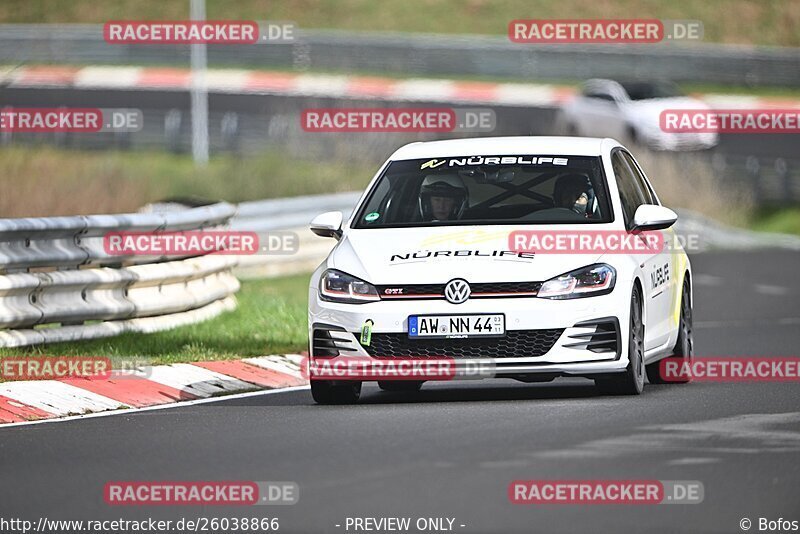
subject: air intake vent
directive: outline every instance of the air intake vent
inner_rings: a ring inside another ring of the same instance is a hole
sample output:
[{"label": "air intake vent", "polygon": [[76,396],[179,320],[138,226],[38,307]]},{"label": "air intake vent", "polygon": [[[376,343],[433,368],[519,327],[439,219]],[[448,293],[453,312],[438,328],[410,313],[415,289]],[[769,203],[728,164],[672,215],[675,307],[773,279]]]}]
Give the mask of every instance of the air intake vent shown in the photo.
[{"label": "air intake vent", "polygon": [[339,356],[342,351],[348,352],[357,350],[346,331],[342,328],[329,325],[318,324],[314,326],[312,340],[312,355],[315,357],[332,357]]},{"label": "air intake vent", "polygon": [[581,322],[574,325],[574,327],[583,328],[594,328],[593,332],[582,333],[569,335],[568,338],[580,340],[574,343],[565,344],[564,347],[586,350],[596,353],[616,353],[618,356],[621,344],[619,324],[616,317],[604,318]]},{"label": "air intake vent", "polygon": [[407,333],[373,333],[370,346],[363,347],[371,356],[379,358],[406,357],[448,357],[457,359],[462,358],[512,358],[537,357],[545,355],[561,336],[563,329],[544,329],[542,330],[527,330],[507,331],[505,337],[499,338],[449,339],[417,339],[409,338]]}]

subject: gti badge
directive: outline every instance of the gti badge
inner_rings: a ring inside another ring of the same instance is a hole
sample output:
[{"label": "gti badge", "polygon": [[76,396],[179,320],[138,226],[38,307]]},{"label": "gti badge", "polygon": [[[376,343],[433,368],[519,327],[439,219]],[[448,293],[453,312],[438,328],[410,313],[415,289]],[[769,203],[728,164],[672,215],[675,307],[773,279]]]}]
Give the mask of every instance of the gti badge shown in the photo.
[{"label": "gti badge", "polygon": [[453,279],[446,284],[444,292],[446,298],[450,303],[457,304],[465,302],[469,297],[471,292],[469,284],[464,279]]}]

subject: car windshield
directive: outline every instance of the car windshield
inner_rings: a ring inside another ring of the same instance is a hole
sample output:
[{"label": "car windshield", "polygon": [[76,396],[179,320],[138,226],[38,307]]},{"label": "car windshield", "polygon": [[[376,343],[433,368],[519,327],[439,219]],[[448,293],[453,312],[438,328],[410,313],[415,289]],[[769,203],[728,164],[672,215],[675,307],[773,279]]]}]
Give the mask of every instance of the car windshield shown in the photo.
[{"label": "car windshield", "polygon": [[353,228],[377,228],[501,224],[566,224],[607,223],[613,220],[600,157],[576,156],[476,156],[393,161],[372,187],[353,224]]},{"label": "car windshield", "polygon": [[667,98],[684,96],[684,93],[674,84],[670,82],[623,82],[622,86],[628,94],[631,100],[643,100],[661,98]]}]

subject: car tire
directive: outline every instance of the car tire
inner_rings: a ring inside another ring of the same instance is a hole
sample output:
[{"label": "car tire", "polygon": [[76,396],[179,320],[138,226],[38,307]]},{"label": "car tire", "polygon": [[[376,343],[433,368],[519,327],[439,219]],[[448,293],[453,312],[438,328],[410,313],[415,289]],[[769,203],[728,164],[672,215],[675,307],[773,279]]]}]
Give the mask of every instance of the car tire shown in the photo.
[{"label": "car tire", "polygon": [[310,385],[312,396],[315,402],[324,405],[334,405],[355,404],[359,400],[363,383],[355,381],[344,384],[339,383],[335,384],[330,381],[316,380],[312,380]]},{"label": "car tire", "polygon": [[635,285],[631,298],[630,323],[628,345],[628,358],[629,362],[624,372],[615,376],[596,379],[595,384],[602,393],[614,395],[639,395],[643,392],[645,371],[643,361],[644,327],[642,320],[642,300],[640,288]]},{"label": "car tire", "polygon": [[[678,339],[672,353],[671,358],[681,358],[685,365],[691,366],[693,359],[693,329],[691,295],[691,291],[689,279],[684,280],[681,297]],[[651,384],[663,384],[686,383],[691,381],[691,377],[688,375],[684,377],[678,377],[668,380],[663,379],[660,372],[660,368],[661,360],[645,366],[648,380]]]},{"label": "car tire", "polygon": [[378,386],[381,390],[389,392],[419,392],[423,383],[422,381],[378,381]]}]

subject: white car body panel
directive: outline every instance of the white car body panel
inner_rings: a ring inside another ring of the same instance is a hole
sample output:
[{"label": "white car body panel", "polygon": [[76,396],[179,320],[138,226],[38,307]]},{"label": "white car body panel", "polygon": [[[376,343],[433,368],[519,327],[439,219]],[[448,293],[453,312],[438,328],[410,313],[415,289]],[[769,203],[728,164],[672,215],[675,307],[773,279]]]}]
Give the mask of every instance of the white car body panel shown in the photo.
[{"label": "white car body panel", "polygon": [[[313,339],[314,325],[333,325],[345,331],[332,333],[334,338],[350,341],[358,349],[353,356],[369,355],[358,343],[358,334],[366,320],[371,320],[373,335],[384,333],[407,333],[409,315],[433,314],[504,313],[506,330],[566,329],[555,344],[544,356],[503,358],[503,374],[551,373],[586,376],[624,371],[628,363],[627,345],[631,292],[637,279],[643,290],[645,334],[645,363],[651,363],[669,354],[678,337],[678,310],[684,274],[691,271],[688,259],[681,247],[652,254],[558,254],[536,253],[533,259],[512,257],[447,257],[423,258],[418,261],[393,260],[392,255],[411,255],[417,252],[457,249],[479,251],[508,250],[508,235],[512,230],[529,229],[541,230],[554,229],[555,225],[490,225],[352,229],[354,219],[384,168],[392,161],[467,156],[547,154],[546,155],[602,156],[614,218],[612,223],[591,225],[591,230],[625,230],[619,194],[610,159],[611,151],[622,146],[612,139],[553,137],[507,137],[414,143],[398,149],[375,176],[359,201],[350,219],[343,224],[342,236],[327,258],[311,276],[309,294],[309,340]],[[596,263],[606,263],[616,270],[616,284],[612,293],[578,299],[554,300],[543,298],[471,298],[459,305],[443,300],[395,299],[359,304],[336,303],[320,299],[320,278],[327,269],[336,269],[378,286],[410,284],[443,284],[455,278],[463,278],[470,283],[493,282],[544,281],[569,271]],[[576,327],[576,323],[607,317],[617,317],[621,330],[621,345],[616,354],[590,352],[564,346],[574,342],[570,335],[587,332],[586,327]],[[651,272],[664,265],[669,265],[670,279],[655,290],[651,286]],[[587,224],[559,224],[557,230],[586,230]],[[666,236],[672,235],[672,229],[664,230]],[[308,353],[314,358],[313,344]]]}]

